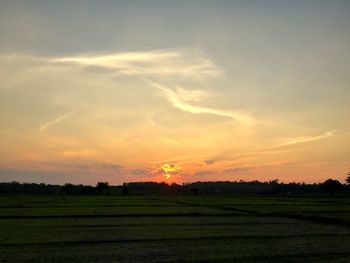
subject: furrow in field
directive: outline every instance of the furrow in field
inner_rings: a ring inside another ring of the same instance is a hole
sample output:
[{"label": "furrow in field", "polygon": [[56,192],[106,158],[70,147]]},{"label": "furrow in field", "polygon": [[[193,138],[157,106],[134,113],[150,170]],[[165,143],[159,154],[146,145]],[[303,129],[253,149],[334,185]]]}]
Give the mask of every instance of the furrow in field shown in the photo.
[{"label": "furrow in field", "polygon": [[99,240],[98,241],[92,240],[69,241],[51,242],[22,243],[4,243],[0,244],[0,248],[28,247],[39,247],[41,248],[45,246],[47,247],[54,246],[76,246],[87,245],[100,244],[123,243],[133,243],[156,242],[162,242],[179,241],[177,242],[188,241],[204,240],[210,241],[221,240],[219,241],[230,240],[274,240],[279,239],[283,240],[297,238],[310,238],[345,237],[350,238],[350,234],[338,234],[316,234],[294,235],[243,235],[221,236],[192,237],[172,238],[155,238],[133,239],[121,239]]}]

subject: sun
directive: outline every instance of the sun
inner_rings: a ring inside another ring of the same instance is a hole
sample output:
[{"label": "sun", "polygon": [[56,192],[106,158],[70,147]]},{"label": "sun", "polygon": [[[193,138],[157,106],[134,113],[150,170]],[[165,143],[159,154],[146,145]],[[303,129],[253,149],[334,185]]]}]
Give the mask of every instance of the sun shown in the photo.
[{"label": "sun", "polygon": [[178,171],[180,170],[180,166],[176,164],[166,163],[164,163],[160,168],[161,175],[165,177],[162,177],[166,180],[175,180],[177,177]]},{"label": "sun", "polygon": [[180,170],[180,166],[179,166],[175,164],[172,164],[166,163],[161,166],[161,170],[162,170],[166,173],[176,172],[176,171]]}]

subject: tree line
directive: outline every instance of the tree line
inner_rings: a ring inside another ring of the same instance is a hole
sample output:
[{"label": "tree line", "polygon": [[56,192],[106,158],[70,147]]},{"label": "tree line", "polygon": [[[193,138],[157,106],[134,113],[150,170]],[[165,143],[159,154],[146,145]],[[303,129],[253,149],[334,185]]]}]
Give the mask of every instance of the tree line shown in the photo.
[{"label": "tree line", "polygon": [[307,184],[303,183],[282,183],[276,180],[266,182],[254,181],[247,182],[243,181],[228,181],[206,182],[198,182],[183,184],[182,185],[174,183],[170,184],[165,183],[147,182],[132,182],[121,185],[110,185],[106,182],[99,182],[94,186],[78,184],[80,185],[68,184],[60,185],[29,183],[10,182],[8,183],[0,183],[0,194],[51,194],[74,195],[143,195],[150,194],[173,195],[219,195],[242,194],[332,194],[337,193],[350,194],[350,173],[345,185],[336,180],[330,178],[322,183]]}]

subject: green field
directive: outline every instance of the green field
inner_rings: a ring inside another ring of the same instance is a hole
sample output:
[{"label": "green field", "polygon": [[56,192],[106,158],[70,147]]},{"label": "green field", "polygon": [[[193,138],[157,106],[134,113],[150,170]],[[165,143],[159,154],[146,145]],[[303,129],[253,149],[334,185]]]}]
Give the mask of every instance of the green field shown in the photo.
[{"label": "green field", "polygon": [[51,196],[8,195],[0,197],[0,262],[164,262],[350,262],[350,199],[338,197],[251,197],[247,196],[225,197],[184,197],[130,196]]}]

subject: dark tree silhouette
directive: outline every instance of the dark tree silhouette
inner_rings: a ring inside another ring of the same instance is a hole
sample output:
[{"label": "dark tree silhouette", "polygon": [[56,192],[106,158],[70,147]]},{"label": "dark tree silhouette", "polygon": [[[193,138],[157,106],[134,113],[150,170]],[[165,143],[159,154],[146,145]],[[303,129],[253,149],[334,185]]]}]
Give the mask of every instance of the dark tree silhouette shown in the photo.
[{"label": "dark tree silhouette", "polygon": [[350,186],[350,172],[347,173],[346,183]]},{"label": "dark tree silhouette", "polygon": [[123,186],[122,191],[123,195],[127,195],[128,193],[128,188],[126,183],[123,183]]},{"label": "dark tree silhouette", "polygon": [[66,184],[62,186],[62,189],[63,193],[68,194],[73,194],[74,190],[74,185],[69,183],[66,183]]},{"label": "dark tree silhouette", "polygon": [[272,180],[268,182],[252,181],[248,182],[244,181],[228,181],[206,182],[196,182],[179,185],[175,183],[171,184],[151,182],[131,182],[120,185],[110,185],[106,182],[99,182],[96,186],[82,185],[83,184],[75,185],[68,183],[64,185],[55,185],[45,184],[9,182],[5,183],[0,183],[0,194],[22,193],[35,194],[54,194],[77,195],[101,195],[105,194],[122,195],[146,195],[150,194],[169,195],[225,195],[248,194],[286,194],[290,195],[309,194],[339,193],[349,195],[350,197],[350,172],[346,179],[347,185],[343,184],[336,180],[330,179],[321,184],[289,183],[278,182],[277,180]]},{"label": "dark tree silhouette", "polygon": [[98,182],[96,186],[96,189],[99,194],[108,194],[109,192],[108,193],[109,184],[106,182]]},{"label": "dark tree silhouette", "polygon": [[328,179],[321,185],[321,191],[326,192],[335,193],[333,192],[338,192],[344,190],[344,185],[339,182],[338,180]]}]

